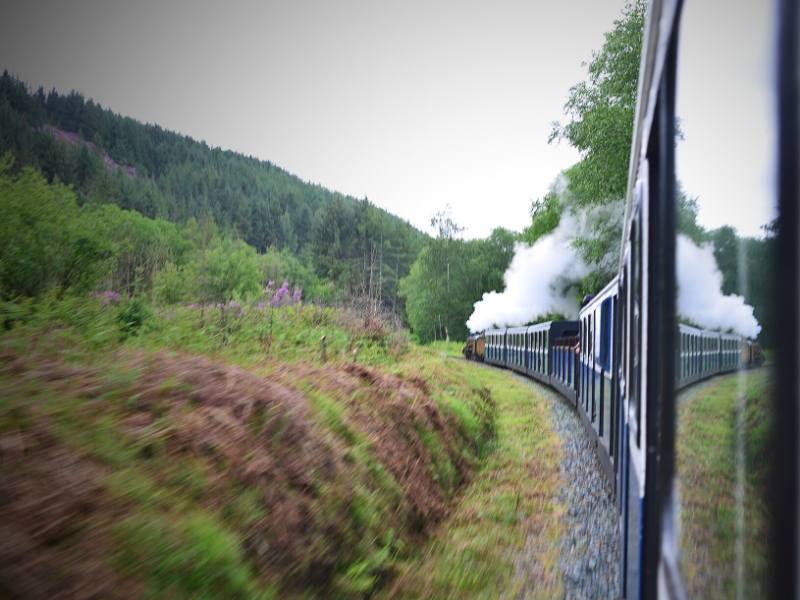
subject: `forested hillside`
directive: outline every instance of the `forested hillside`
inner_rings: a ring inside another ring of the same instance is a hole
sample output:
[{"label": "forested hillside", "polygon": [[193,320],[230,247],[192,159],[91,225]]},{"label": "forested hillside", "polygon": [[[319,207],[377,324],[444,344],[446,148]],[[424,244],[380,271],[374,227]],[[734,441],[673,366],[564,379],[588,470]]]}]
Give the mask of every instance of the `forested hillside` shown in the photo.
[{"label": "forested hillside", "polygon": [[269,247],[297,259],[328,285],[327,295],[364,298],[375,306],[394,310],[398,301],[398,280],[408,272],[425,236],[406,222],[364,200],[347,197],[302,180],[271,163],[213,147],[154,125],[146,125],[116,114],[74,91],[68,94],[40,89],[33,91],[6,71],[0,78],[0,156],[10,152],[14,159],[14,169],[30,166],[40,170],[48,180],[72,185],[79,203],[112,204],[149,216],[182,224],[189,221],[214,223],[221,231],[233,234],[263,254]]},{"label": "forested hillside", "polygon": [[[76,192],[64,183],[48,182],[36,168],[15,166],[11,152],[0,157],[0,503],[7,518],[0,525],[0,596],[35,598],[70,597],[273,598],[294,597],[367,598],[383,587],[402,561],[413,560],[419,547],[450,512],[495,439],[495,390],[507,392],[500,376],[411,343],[406,330],[376,312],[304,301],[330,287],[286,249],[261,252],[206,219],[175,223],[107,203],[79,202]],[[497,397],[502,402],[528,403],[528,397],[518,392]]]}]

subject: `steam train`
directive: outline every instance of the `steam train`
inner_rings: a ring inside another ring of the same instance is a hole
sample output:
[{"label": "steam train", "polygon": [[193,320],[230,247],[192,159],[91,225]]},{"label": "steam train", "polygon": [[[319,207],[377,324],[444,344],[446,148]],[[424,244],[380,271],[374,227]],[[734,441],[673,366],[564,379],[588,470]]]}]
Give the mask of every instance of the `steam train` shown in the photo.
[{"label": "steam train", "polygon": [[[675,248],[676,243],[675,112],[675,81],[681,0],[653,0],[649,5],[645,27],[617,277],[580,309],[578,321],[553,321],[529,326],[487,330],[468,339],[464,351],[466,357],[513,370],[552,386],[573,403],[594,443],[599,460],[615,492],[620,524],[620,582],[615,596],[626,599],[687,597],[678,561],[676,504],[674,495],[676,391],[709,376],[763,363],[763,355],[758,345],[739,336],[704,330],[678,323],[676,305]],[[787,554],[773,556],[775,580],[800,590],[791,557],[796,556],[796,543],[788,539],[780,544]],[[785,498],[797,498],[794,486],[780,498],[775,510],[790,520],[797,519],[797,507]],[[781,454],[787,459],[776,467],[789,481],[794,481],[792,454]],[[798,448],[789,428],[776,432],[786,449]],[[787,414],[796,414],[796,407],[783,406]],[[793,164],[790,156],[786,162],[787,174]],[[793,357],[795,346],[785,349]]]},{"label": "steam train", "polygon": [[[513,370],[550,386],[562,394],[576,409],[593,444],[603,471],[614,491],[619,512],[623,551],[621,588],[629,587],[625,580],[640,578],[638,543],[643,539],[639,517],[644,511],[643,500],[631,490],[632,470],[641,467],[629,445],[642,449],[646,409],[642,402],[625,402],[623,370],[623,345],[631,343],[631,335],[625,330],[624,307],[620,302],[620,280],[616,276],[602,291],[584,303],[577,321],[552,321],[521,327],[488,330],[468,337],[463,352],[466,358]],[[676,327],[675,378],[676,391],[712,376],[763,364],[764,358],[759,344],[735,334],[700,329],[681,323]]]},{"label": "steam train", "polygon": [[[637,427],[639,420],[635,418],[629,422],[624,418],[620,392],[620,346],[622,338],[619,297],[619,281],[617,276],[599,293],[585,302],[577,321],[553,321],[522,327],[489,330],[469,337],[463,351],[466,358],[510,369],[535,379],[556,389],[575,406],[595,444],[599,459],[614,490],[619,491],[622,487],[620,434],[628,427]],[[691,384],[715,375],[762,365],[764,360],[760,345],[739,335],[700,329],[680,322],[677,333],[678,344],[675,359],[675,388],[679,390]],[[634,418],[641,410],[641,406],[634,406]]]}]

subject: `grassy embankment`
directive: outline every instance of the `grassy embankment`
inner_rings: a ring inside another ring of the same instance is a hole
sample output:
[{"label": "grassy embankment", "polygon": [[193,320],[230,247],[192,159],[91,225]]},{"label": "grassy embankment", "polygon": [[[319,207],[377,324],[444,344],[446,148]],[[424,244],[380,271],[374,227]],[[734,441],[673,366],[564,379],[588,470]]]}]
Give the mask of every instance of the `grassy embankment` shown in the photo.
[{"label": "grassy embankment", "polygon": [[[547,406],[542,398],[533,394],[529,386],[511,377],[507,371],[486,367],[480,370],[481,379],[492,389],[497,408],[497,433],[491,453],[464,491],[454,511],[441,525],[431,541],[419,555],[401,564],[399,577],[386,590],[386,598],[482,598],[515,597],[524,590],[525,597],[555,598],[562,595],[558,564],[563,508],[556,499],[561,485],[559,440],[550,425]],[[454,354],[459,349],[452,343],[447,350]]]},{"label": "grassy embankment", "polygon": [[[678,477],[680,484],[683,567],[691,597],[733,597],[737,586],[736,561],[737,519],[736,498],[737,399],[741,396],[736,374],[717,378],[688,389],[680,398],[678,442]],[[762,597],[765,593],[768,542],[767,537],[768,520],[763,495],[769,463],[767,448],[770,421],[769,398],[771,391],[771,374],[767,368],[744,372],[744,392],[745,396],[744,429],[741,437],[744,441],[744,565],[743,581],[745,597]]]},{"label": "grassy embankment", "polygon": [[[518,546],[525,541],[518,522],[553,531],[537,511],[551,512],[552,476],[544,462],[554,449],[541,406],[530,410],[530,394],[517,387],[506,388],[507,376],[446,357],[441,350],[410,345],[401,332],[388,332],[331,310],[311,307],[205,309],[173,308],[148,316],[133,306],[105,306],[92,300],[42,300],[32,305],[3,307],[4,332],[0,334],[0,497],[0,592],[30,596],[68,595],[206,597],[359,597],[382,587],[400,572],[402,589],[411,589],[408,566],[421,559],[416,549],[434,532],[435,576],[428,591],[498,585],[509,577],[511,556],[491,556],[497,542]],[[464,539],[442,543],[443,519]],[[454,515],[447,517],[459,492],[472,480]],[[527,488],[525,478],[545,473],[544,483]],[[490,461],[473,480],[475,469],[491,450]],[[539,451],[521,445],[540,437]]]}]

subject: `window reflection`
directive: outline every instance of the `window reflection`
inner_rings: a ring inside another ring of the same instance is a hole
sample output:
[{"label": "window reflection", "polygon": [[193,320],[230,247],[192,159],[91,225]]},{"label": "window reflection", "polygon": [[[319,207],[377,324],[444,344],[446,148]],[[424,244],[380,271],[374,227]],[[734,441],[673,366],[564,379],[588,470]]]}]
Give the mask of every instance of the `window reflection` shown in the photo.
[{"label": "window reflection", "polygon": [[779,324],[772,313],[770,291],[775,249],[775,212],[770,175],[774,167],[774,134],[769,75],[772,16],[767,3],[747,3],[725,11],[717,3],[689,2],[684,6],[678,73],[678,113],[680,136],[676,150],[678,186],[677,303],[679,316],[676,367],[678,413],[676,481],[682,567],[690,598],[765,596],[768,558],[768,513],[764,493],[769,477],[768,443],[770,432],[774,350]]}]

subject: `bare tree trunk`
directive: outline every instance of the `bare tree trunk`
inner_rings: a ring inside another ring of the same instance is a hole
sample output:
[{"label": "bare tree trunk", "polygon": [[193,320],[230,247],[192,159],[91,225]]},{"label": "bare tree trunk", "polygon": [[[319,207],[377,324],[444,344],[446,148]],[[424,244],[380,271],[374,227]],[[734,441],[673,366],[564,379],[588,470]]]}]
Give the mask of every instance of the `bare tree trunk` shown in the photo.
[{"label": "bare tree trunk", "polygon": [[376,301],[376,315],[377,315],[382,304],[382,268],[383,260],[382,262],[383,254],[383,235],[381,232],[379,255],[378,278],[378,287]]},{"label": "bare tree trunk", "polygon": [[393,309],[396,316],[398,312],[397,309],[397,304],[399,285],[399,260],[400,256],[398,251],[396,258],[395,285],[393,305]]}]

